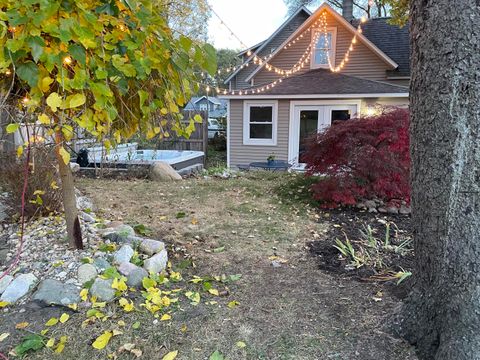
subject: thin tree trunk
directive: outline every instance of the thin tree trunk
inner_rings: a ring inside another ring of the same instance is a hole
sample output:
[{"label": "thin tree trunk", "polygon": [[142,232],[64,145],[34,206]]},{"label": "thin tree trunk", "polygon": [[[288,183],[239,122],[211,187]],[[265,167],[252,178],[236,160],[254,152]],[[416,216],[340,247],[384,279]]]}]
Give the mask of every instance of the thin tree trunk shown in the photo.
[{"label": "thin tree trunk", "polygon": [[56,131],[55,135],[56,145],[56,156],[61,180],[64,211],[65,215],[67,231],[67,235],[70,246],[77,249],[83,249],[83,243],[77,208],[73,176],[71,171],[70,164],[65,164],[65,163],[59,151],[63,143],[63,137],[61,131]]},{"label": "thin tree trunk", "polygon": [[412,57],[411,104],[412,120],[411,128],[412,178],[412,218],[414,233],[416,263],[414,288],[400,314],[399,333],[410,342],[417,345],[420,359],[457,360],[469,360],[480,359],[480,5],[479,0],[410,0]]}]

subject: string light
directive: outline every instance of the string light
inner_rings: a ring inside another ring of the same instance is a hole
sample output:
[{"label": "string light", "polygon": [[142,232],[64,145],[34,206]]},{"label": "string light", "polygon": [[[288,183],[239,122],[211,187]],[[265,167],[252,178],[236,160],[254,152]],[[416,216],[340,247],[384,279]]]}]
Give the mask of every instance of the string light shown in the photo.
[{"label": "string light", "polygon": [[[319,38],[323,35],[325,40],[325,48],[329,50],[329,45],[327,23],[327,11],[325,10],[317,20],[307,29],[294,39],[293,39],[283,46],[284,51],[288,49],[305,37],[308,32],[313,33],[314,29],[318,27],[320,31],[316,32],[312,40],[300,58],[291,68],[286,70],[275,66],[268,62],[273,58],[273,53],[262,58],[250,49],[246,53],[249,58],[241,65],[218,70],[218,74],[235,72],[249,66],[250,62],[256,65],[264,66],[267,71],[276,73],[280,78],[269,84],[260,88],[228,91],[224,89],[216,89],[219,94],[223,91],[223,95],[232,94],[245,95],[249,94],[261,93],[274,87],[284,79],[304,69],[310,60],[315,46],[318,42]],[[354,51],[354,46],[357,42],[357,35],[363,32],[361,25],[367,21],[366,17],[362,17],[349,46],[338,66],[333,65],[329,54],[327,54],[328,64],[329,70],[335,73],[341,71],[349,61],[350,53]],[[211,6],[208,5],[212,13],[219,19],[221,24],[227,28],[233,38],[235,38],[243,47],[248,48],[240,39],[224,22]]]},{"label": "string light", "polygon": [[5,73],[7,76],[11,75],[11,70],[9,69],[7,69]]},{"label": "string light", "polygon": [[67,56],[63,59],[63,63],[66,65],[68,65],[72,64],[73,61],[71,57],[69,56]]}]

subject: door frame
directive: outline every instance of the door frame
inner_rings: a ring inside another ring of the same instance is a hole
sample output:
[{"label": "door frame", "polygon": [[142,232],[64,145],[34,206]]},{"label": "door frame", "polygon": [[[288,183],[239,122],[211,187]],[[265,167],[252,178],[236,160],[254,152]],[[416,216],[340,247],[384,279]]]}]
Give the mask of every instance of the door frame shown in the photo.
[{"label": "door frame", "polygon": [[300,128],[300,123],[296,116],[296,107],[305,106],[335,106],[342,105],[355,106],[357,110],[356,113],[359,114],[361,110],[361,99],[348,99],[344,100],[312,100],[294,101],[290,101],[289,137],[288,146],[288,162],[295,166],[299,166],[298,159],[298,148]]}]

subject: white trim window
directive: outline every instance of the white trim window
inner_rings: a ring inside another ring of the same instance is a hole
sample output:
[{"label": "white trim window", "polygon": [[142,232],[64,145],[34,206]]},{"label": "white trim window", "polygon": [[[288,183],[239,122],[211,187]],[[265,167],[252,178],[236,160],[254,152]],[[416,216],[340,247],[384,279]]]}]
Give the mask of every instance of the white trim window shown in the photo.
[{"label": "white trim window", "polygon": [[244,101],[243,145],[275,146],[277,139],[278,101]]},{"label": "white trim window", "polygon": [[319,30],[311,33],[313,34],[312,42],[318,37],[316,44],[312,44],[311,69],[319,68],[328,68],[329,64],[328,60],[330,57],[330,62],[332,66],[335,66],[335,59],[336,41],[337,27],[328,27],[327,30],[327,38],[324,32]]}]

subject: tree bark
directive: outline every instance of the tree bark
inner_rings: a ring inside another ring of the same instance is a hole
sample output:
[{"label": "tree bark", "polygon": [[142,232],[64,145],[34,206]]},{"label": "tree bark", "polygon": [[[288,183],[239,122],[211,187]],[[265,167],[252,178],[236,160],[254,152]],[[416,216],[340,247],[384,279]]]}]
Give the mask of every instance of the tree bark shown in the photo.
[{"label": "tree bark", "polygon": [[412,54],[411,107],[412,201],[412,216],[416,262],[415,285],[400,314],[399,333],[412,343],[417,345],[420,359],[463,360],[480,359],[480,4],[479,0],[411,0],[410,10]]},{"label": "tree bark", "polygon": [[56,131],[55,135],[56,145],[56,156],[60,175],[64,209],[68,240],[71,247],[78,249],[83,249],[83,244],[81,231],[77,208],[73,176],[71,171],[70,164],[65,164],[65,163],[59,151],[64,141],[61,131]]}]

